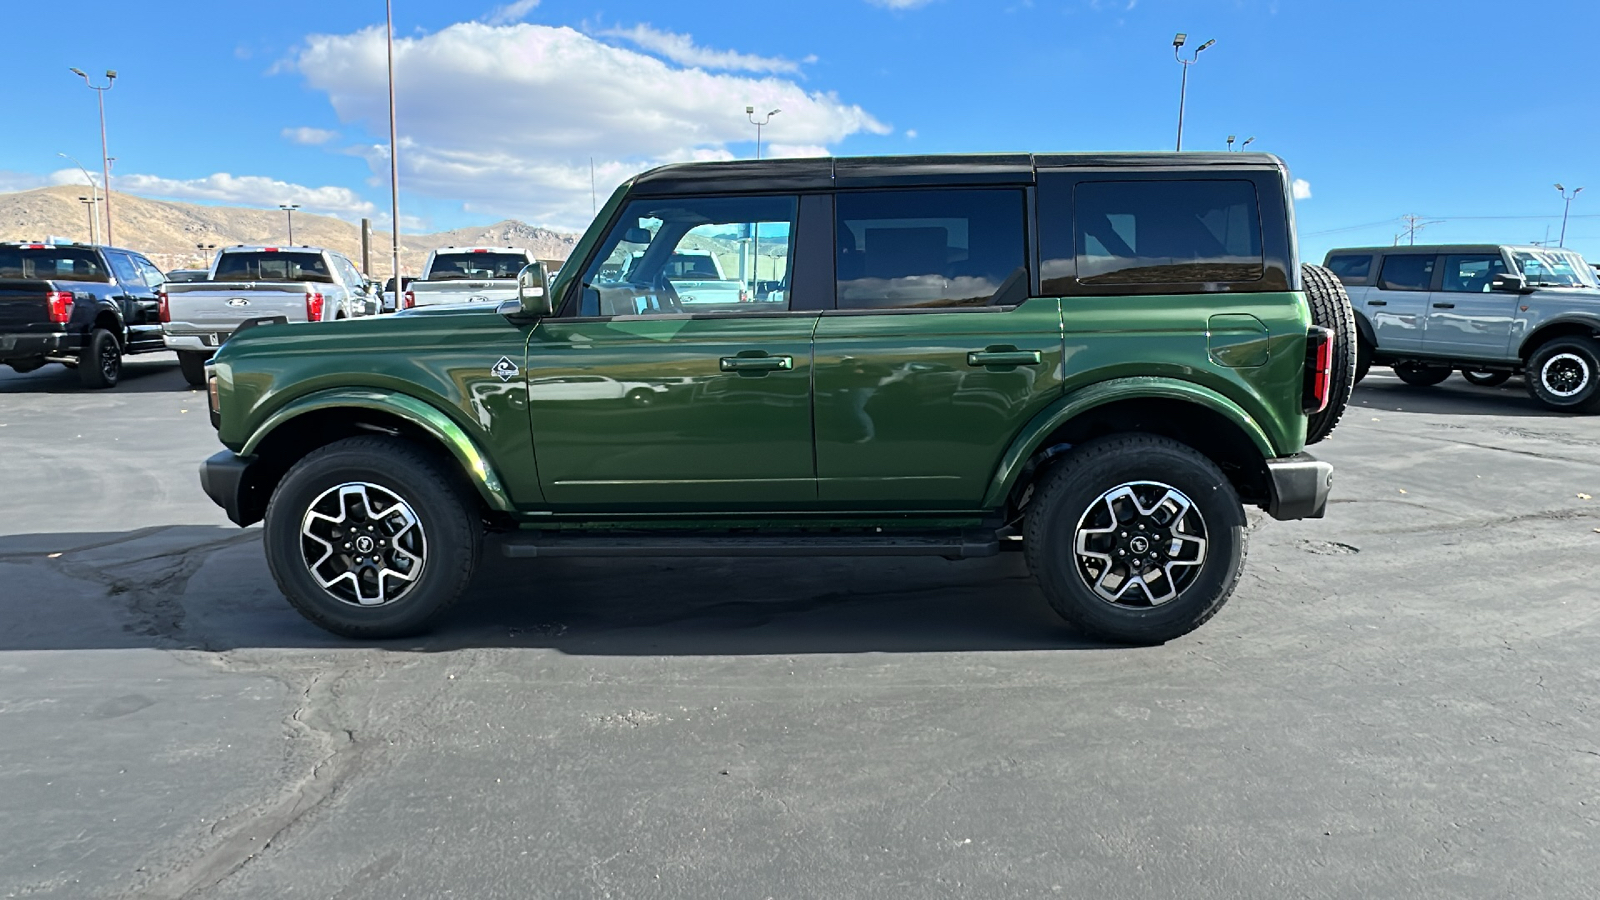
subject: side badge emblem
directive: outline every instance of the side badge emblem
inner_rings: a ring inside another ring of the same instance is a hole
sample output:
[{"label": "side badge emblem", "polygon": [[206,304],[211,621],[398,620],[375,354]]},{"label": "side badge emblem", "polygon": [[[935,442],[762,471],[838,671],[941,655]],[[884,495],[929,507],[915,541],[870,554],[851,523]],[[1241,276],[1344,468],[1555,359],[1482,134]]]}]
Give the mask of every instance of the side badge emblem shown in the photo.
[{"label": "side badge emblem", "polygon": [[491,367],[491,373],[496,376],[503,382],[508,382],[519,374],[518,367],[507,357],[503,356]]}]

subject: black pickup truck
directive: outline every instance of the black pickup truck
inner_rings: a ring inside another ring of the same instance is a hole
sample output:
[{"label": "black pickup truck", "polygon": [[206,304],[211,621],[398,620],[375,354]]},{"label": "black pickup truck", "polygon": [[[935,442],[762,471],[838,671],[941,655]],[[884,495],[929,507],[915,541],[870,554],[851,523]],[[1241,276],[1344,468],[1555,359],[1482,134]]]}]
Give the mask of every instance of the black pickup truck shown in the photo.
[{"label": "black pickup truck", "polygon": [[0,362],[24,373],[55,361],[77,369],[84,387],[111,388],[119,380],[123,355],[165,350],[160,314],[160,290],[165,275],[149,260],[133,251],[85,244],[0,243]]}]

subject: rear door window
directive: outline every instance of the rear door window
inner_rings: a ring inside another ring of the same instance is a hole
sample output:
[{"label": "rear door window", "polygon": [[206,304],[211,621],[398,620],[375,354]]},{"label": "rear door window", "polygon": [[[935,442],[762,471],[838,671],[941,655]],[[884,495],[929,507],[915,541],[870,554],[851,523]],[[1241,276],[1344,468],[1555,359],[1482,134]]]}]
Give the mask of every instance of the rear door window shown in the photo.
[{"label": "rear door window", "polygon": [[1385,257],[1380,274],[1379,287],[1385,290],[1408,291],[1430,291],[1435,264],[1435,255],[1409,255],[1392,255]]},{"label": "rear door window", "polygon": [[1022,300],[1027,296],[1027,283],[1024,193],[1020,190],[951,190],[841,192],[836,198],[836,243],[837,305],[840,309],[946,308],[989,305],[1007,285],[1019,288],[1004,293]]},{"label": "rear door window", "polygon": [[106,250],[105,255],[118,280],[125,289],[135,290],[146,287],[145,281],[130,258],[126,254],[116,251]]}]

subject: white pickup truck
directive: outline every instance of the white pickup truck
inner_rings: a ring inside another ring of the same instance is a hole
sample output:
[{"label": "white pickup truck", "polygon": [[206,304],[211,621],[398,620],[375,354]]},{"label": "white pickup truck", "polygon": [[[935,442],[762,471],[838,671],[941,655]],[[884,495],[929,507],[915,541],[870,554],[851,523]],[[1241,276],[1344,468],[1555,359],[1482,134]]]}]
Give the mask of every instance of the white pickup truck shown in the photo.
[{"label": "white pickup truck", "polygon": [[433,251],[429,254],[421,274],[404,292],[401,308],[471,303],[497,304],[517,297],[517,277],[522,269],[534,261],[532,253],[526,249],[511,247],[448,247]]},{"label": "white pickup truck", "polygon": [[158,296],[165,347],[177,352],[183,374],[191,385],[204,385],[204,363],[238,326],[248,320],[281,316],[289,322],[328,321],[376,314],[379,310],[378,293],[347,257],[335,251],[312,247],[258,247],[236,246],[220,250],[205,281],[164,283]]}]

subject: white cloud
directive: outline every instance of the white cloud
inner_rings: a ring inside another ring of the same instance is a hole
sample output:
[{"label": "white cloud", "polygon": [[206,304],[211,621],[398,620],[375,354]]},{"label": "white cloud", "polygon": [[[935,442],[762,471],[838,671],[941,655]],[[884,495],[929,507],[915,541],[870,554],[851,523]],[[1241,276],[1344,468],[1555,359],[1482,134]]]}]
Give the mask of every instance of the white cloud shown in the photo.
[{"label": "white cloud", "polygon": [[1294,199],[1299,200],[1308,199],[1312,197],[1311,185],[1309,181],[1297,178],[1292,181],[1292,190]]},{"label": "white cloud", "polygon": [[[0,170],[0,193],[5,193],[29,190],[48,186],[53,183],[49,178],[32,173]],[[82,182],[82,175],[74,168],[73,173]]]},{"label": "white cloud", "polygon": [[317,145],[324,144],[339,136],[335,131],[310,127],[298,127],[296,128],[284,128],[281,133],[283,137],[295,143],[306,145]]},{"label": "white cloud", "polygon": [[905,131],[905,137],[909,139],[916,139],[918,136],[918,132],[914,129],[909,129]]},{"label": "white cloud", "polygon": [[639,24],[630,29],[614,29],[598,32],[600,36],[621,38],[679,65],[715,70],[766,73],[799,73],[799,64],[788,59],[764,57],[723,50],[714,50],[695,45],[691,36],[656,30],[647,24]]},{"label": "white cloud", "polygon": [[871,4],[895,10],[905,10],[918,8],[929,4],[933,0],[868,0]]},{"label": "white cloud", "polygon": [[[579,228],[591,217],[589,160],[595,160],[597,190],[603,195],[627,177],[664,162],[733,157],[728,145],[752,143],[755,133],[744,112],[746,106],[782,110],[763,131],[763,139],[790,149],[818,152],[857,132],[888,133],[890,129],[857,105],[844,103],[836,94],[807,90],[784,78],[711,73],[697,68],[682,68],[629,49],[612,46],[569,28],[526,24],[498,27],[462,22],[435,33],[396,41],[397,98],[402,192],[415,192],[542,224]],[[373,27],[346,35],[312,35],[289,64],[326,95],[342,122],[360,124],[374,137],[389,130],[383,28]],[[387,154],[376,144],[355,151],[387,179]]]},{"label": "white cloud", "polygon": [[818,145],[802,145],[779,143],[775,143],[768,145],[764,145],[763,158],[784,158],[825,157],[832,154],[827,147]]},{"label": "white cloud", "polygon": [[495,8],[481,20],[486,23],[494,26],[511,24],[519,21],[540,4],[540,0],[515,0],[515,2],[508,3]]},{"label": "white cloud", "polygon": [[[277,180],[263,176],[236,176],[226,173],[217,173],[203,178],[189,179],[173,179],[150,175],[130,174],[113,177],[113,190],[178,200],[269,207],[284,203],[298,204],[308,212],[324,213],[352,219],[377,214],[377,207],[347,188],[334,186],[310,187]],[[81,181],[81,175],[74,169],[72,173]]]}]

